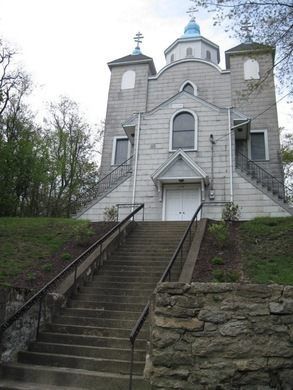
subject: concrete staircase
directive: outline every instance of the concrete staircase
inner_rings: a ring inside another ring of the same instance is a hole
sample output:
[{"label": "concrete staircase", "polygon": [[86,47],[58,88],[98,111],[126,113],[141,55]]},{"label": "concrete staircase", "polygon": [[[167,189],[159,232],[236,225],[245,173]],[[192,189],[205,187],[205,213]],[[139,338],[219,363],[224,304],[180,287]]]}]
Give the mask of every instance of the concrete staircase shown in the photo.
[{"label": "concrete staircase", "polygon": [[[18,362],[4,365],[1,369],[0,389],[74,389],[121,390],[128,389],[130,351],[129,334],[180,240],[187,225],[187,222],[138,222],[136,227],[123,245],[115,251],[89,285],[82,287],[59,316],[40,333],[37,341],[30,344],[28,351],[21,351],[18,355]],[[151,388],[142,377],[145,361],[145,350],[148,337],[148,323],[142,329],[135,344],[133,390],[142,390]]]}]

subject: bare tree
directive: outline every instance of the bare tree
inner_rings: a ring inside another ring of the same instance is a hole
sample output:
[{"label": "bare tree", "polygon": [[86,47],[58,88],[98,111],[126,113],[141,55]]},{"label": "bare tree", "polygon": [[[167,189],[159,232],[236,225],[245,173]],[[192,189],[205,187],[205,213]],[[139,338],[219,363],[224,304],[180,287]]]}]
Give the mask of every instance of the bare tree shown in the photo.
[{"label": "bare tree", "polygon": [[243,25],[250,23],[252,31],[252,38],[254,42],[274,47],[277,49],[276,59],[272,68],[269,72],[275,71],[281,84],[284,89],[292,90],[293,60],[293,5],[292,0],[209,0],[189,0],[197,7],[203,7],[213,14],[214,25],[222,25],[235,37],[240,38],[243,43],[247,34],[243,28]]}]

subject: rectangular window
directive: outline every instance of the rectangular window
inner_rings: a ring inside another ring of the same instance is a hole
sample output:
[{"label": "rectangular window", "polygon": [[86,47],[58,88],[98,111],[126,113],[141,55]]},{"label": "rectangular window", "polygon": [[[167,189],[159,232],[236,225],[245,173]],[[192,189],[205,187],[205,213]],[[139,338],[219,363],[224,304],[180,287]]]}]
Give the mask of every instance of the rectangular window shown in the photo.
[{"label": "rectangular window", "polygon": [[255,130],[250,132],[250,154],[251,160],[257,161],[268,160],[268,152],[267,135],[267,131],[265,130]]},{"label": "rectangular window", "polygon": [[113,165],[119,165],[123,163],[129,157],[128,152],[129,143],[128,138],[124,137],[118,137],[114,139],[113,149],[112,164]]}]

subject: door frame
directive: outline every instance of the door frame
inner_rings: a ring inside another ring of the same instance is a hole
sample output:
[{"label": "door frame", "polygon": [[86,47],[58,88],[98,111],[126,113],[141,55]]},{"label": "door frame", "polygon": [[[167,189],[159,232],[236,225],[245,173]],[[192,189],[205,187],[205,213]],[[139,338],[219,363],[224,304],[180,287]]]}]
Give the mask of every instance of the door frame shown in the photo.
[{"label": "door frame", "polygon": [[178,189],[178,190],[186,188],[190,188],[195,187],[193,188],[198,188],[200,197],[200,202],[202,202],[202,187],[200,182],[195,182],[193,183],[185,183],[171,184],[167,184],[163,186],[163,197],[162,216],[162,221],[166,221],[166,202],[167,196],[166,194],[168,189],[174,189],[174,190]]}]

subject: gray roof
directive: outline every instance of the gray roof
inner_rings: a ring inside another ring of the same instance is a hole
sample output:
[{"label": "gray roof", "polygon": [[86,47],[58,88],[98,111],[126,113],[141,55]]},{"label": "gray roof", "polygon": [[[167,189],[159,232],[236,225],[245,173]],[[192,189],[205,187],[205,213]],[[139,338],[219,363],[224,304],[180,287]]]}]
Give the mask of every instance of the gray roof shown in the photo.
[{"label": "gray roof", "polygon": [[272,53],[274,59],[275,48],[272,46],[262,44],[254,42],[250,42],[252,43],[242,43],[230,49],[225,52],[226,61],[226,65],[227,69],[230,68],[230,55],[239,54],[247,52],[253,52],[257,51],[261,52],[268,51],[272,52]]},{"label": "gray roof", "polygon": [[130,64],[132,64],[149,63],[151,74],[154,75],[157,73],[155,67],[154,63],[152,58],[144,55],[142,54],[138,54],[140,55],[128,55],[112,61],[108,63],[109,68],[111,69],[111,67],[116,66]]}]

